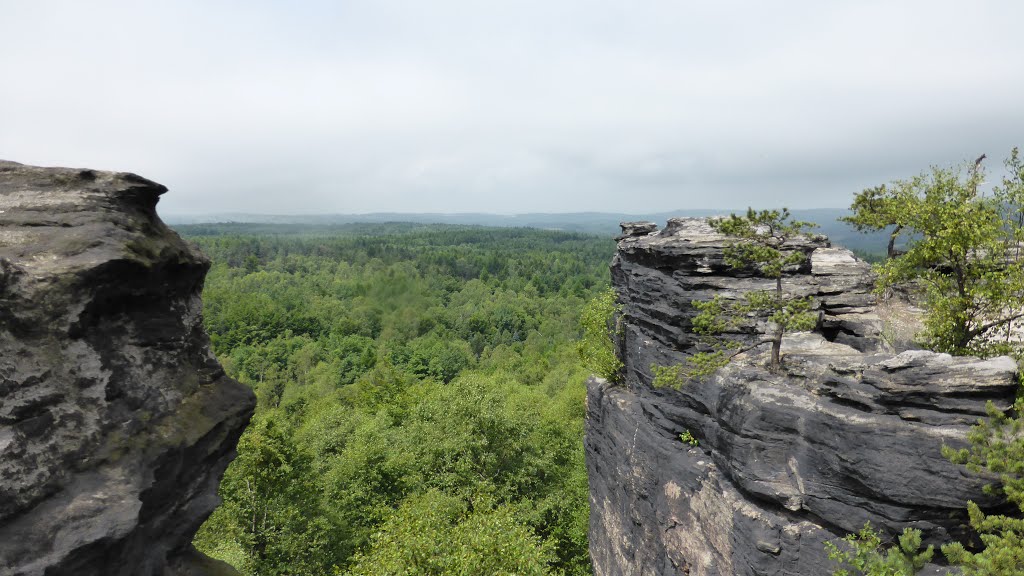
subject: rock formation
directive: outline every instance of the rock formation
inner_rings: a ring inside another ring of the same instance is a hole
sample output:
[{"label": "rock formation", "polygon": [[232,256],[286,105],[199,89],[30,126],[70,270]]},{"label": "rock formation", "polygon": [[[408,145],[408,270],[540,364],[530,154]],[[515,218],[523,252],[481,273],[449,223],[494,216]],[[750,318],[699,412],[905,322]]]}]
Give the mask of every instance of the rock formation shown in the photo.
[{"label": "rock formation", "polygon": [[[985,414],[986,400],[1007,408],[1016,393],[1016,364],[1007,357],[983,360],[905,349],[875,308],[870,267],[821,237],[802,238],[787,247],[808,254],[807,266],[787,272],[783,282],[790,293],[814,296],[821,314],[818,330],[786,336],[783,347],[784,370],[778,374],[767,372],[765,352],[743,356],[705,381],[687,383],[678,390],[651,388],[651,365],[680,364],[697,342],[690,332],[692,301],[770,287],[774,281],[758,277],[755,271],[730,269],[722,260],[726,239],[700,219],[672,219],[663,231],[640,223],[625,224],[611,271],[622,306],[618,347],[625,366],[621,385],[592,379],[588,389],[587,463],[591,489],[590,549],[597,575],[827,575],[835,568],[825,554],[824,543],[862,527],[866,521],[891,537],[909,526],[923,530],[927,543],[965,537],[965,502],[970,499],[987,506],[998,504],[982,493],[985,482],[942,458],[941,445],[963,446],[967,428]],[[765,326],[753,318],[731,337],[752,338]],[[698,440],[696,447],[679,440],[686,430]]]},{"label": "rock formation", "polygon": [[230,567],[202,556],[190,546],[194,533],[218,503],[215,489],[256,404],[251,390],[228,378],[212,355],[202,326],[200,293],[209,263],[161,222],[154,209],[165,187],[132,174],[35,167],[0,161],[0,576],[118,575],[130,576],[232,574]]}]

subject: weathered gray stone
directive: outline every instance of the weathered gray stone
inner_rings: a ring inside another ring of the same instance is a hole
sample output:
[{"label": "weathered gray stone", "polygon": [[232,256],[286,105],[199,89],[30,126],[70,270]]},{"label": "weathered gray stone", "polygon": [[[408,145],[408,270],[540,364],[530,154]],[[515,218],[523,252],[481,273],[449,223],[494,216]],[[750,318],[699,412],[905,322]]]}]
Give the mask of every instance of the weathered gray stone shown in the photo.
[{"label": "weathered gray stone", "polygon": [[[727,240],[700,219],[673,219],[662,233],[622,239],[612,265],[613,282],[623,304],[618,349],[625,363],[623,384],[614,386],[596,379],[589,383],[586,446],[591,489],[591,550],[597,575],[824,575],[834,570],[823,545],[869,522],[891,537],[907,526],[921,529],[929,544],[965,537],[965,502],[970,499],[989,507],[999,504],[981,490],[987,479],[973,477],[941,456],[941,445],[964,446],[967,428],[984,414],[987,400],[1008,408],[1017,390],[1015,362],[1008,358],[980,360],[917,350],[894,350],[882,335],[887,326],[875,311],[870,267],[821,237],[800,238],[787,247],[808,253],[808,265],[788,271],[783,281],[790,293],[814,296],[822,317],[816,332],[787,335],[783,347],[784,370],[777,375],[766,370],[767,350],[751,352],[703,382],[690,382],[678,390],[651,388],[651,365],[680,363],[698,344],[689,327],[695,313],[689,302],[719,294],[734,298],[748,290],[772,286],[752,270],[730,270],[721,255]],[[765,323],[755,318],[729,336],[740,340],[757,338]],[[682,442],[678,436],[687,430],[700,441],[696,448]]]},{"label": "weathered gray stone", "polygon": [[656,223],[647,221],[638,221],[634,222],[623,222],[619,225],[622,231],[620,238],[635,236],[643,236],[657,231],[658,227]]},{"label": "weathered gray stone", "polygon": [[154,209],[165,187],[132,174],[35,167],[0,161],[0,574],[21,576],[207,574],[226,573],[226,565],[208,560],[190,547],[193,534],[218,503],[216,487],[255,405],[252,390],[228,378],[210,351],[202,325],[200,293],[209,263],[161,222]]}]

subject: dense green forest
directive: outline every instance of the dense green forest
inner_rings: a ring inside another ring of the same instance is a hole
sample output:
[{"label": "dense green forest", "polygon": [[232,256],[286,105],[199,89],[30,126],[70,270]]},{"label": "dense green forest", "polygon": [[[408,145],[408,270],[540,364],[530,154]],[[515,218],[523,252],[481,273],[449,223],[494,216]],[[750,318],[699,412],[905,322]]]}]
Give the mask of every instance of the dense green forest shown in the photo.
[{"label": "dense green forest", "polygon": [[325,227],[258,225],[202,225],[177,227],[186,238],[198,244],[213,262],[204,293],[205,322],[215,351],[228,373],[256,390],[259,408],[220,487],[223,503],[197,535],[196,544],[204,552],[227,561],[249,575],[400,574],[589,574],[587,545],[588,497],[582,442],[586,372],[575,352],[582,304],[607,287],[613,240],[596,236],[528,229],[398,224],[363,224]]}]

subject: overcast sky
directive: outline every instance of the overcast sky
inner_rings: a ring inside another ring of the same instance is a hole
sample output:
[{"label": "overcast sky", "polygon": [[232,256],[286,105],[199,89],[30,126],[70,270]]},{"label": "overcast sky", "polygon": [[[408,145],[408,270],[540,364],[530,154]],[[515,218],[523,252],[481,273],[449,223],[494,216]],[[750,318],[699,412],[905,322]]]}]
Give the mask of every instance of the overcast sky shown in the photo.
[{"label": "overcast sky", "polygon": [[41,165],[64,165],[136,172],[170,187],[161,204],[162,214],[237,212],[290,214],[374,212],[652,212],[679,208],[842,207],[861,188],[988,153],[992,179],[1010,148],[1024,143],[1024,1],[698,1],[682,0],[524,0],[204,1],[0,0],[0,158]]}]

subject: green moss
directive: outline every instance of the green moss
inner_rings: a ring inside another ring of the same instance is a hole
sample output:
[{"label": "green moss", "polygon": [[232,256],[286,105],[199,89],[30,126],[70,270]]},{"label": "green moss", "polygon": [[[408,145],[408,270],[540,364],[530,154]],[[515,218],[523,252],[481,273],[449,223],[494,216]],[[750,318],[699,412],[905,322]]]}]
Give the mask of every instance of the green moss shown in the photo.
[{"label": "green moss", "polygon": [[623,364],[616,353],[612,336],[622,330],[616,317],[622,307],[617,302],[617,293],[610,288],[596,295],[583,309],[580,320],[583,331],[583,335],[577,346],[577,351],[583,364],[599,376],[613,382],[618,381]]}]

